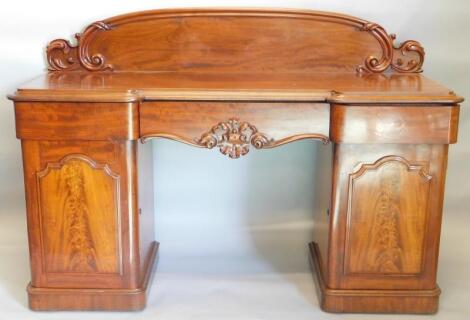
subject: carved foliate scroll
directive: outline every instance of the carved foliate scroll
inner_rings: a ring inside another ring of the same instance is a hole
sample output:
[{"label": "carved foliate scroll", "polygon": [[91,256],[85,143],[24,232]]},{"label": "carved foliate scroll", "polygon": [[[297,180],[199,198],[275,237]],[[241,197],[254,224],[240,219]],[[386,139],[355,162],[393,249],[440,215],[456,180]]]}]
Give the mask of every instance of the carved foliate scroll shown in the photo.
[{"label": "carved foliate scroll", "polygon": [[366,72],[379,73],[386,71],[390,67],[397,72],[406,73],[417,73],[422,72],[422,66],[424,62],[424,58],[425,54],[424,49],[419,42],[412,40],[406,41],[396,48],[393,43],[396,38],[395,34],[388,35],[384,28],[375,23],[366,22],[358,30],[363,31],[370,32],[377,40],[380,44],[382,49],[382,57],[369,56],[365,59],[364,64],[357,67],[357,72],[362,73]]},{"label": "carved foliate scroll", "polygon": [[114,70],[111,65],[106,63],[106,59],[103,55],[98,53],[91,55],[89,51],[89,45],[94,36],[97,32],[106,31],[112,29],[111,25],[104,22],[99,21],[88,26],[83,33],[77,33],[75,37],[77,41],[77,45],[72,45],[70,42],[63,39],[58,39],[54,40],[47,46],[46,51],[50,71],[61,71],[83,69],[90,71],[97,71]]},{"label": "carved foliate scroll", "polygon": [[251,145],[258,149],[260,149],[268,145],[273,140],[268,138],[265,134],[260,133],[255,126],[247,122],[241,122],[237,119],[233,118],[225,122],[220,122],[212,128],[209,132],[205,133],[198,139],[196,139],[196,143],[200,146],[210,149],[218,147],[221,153],[235,159],[248,153]]}]

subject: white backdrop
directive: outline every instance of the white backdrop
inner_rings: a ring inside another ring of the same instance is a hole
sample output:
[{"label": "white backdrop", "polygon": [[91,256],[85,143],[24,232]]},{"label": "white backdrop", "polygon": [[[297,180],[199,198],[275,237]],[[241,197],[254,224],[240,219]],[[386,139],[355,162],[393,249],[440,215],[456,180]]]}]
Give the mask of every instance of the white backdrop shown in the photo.
[{"label": "white backdrop", "polygon": [[[307,276],[306,244],[311,240],[313,204],[310,197],[314,173],[315,142],[304,141],[262,152],[253,152],[240,160],[229,160],[215,151],[200,150],[170,141],[154,141],[156,201],[156,239],[162,243],[159,271],[148,309],[143,313],[126,315],[140,317],[159,313],[166,319],[178,319],[196,315],[201,319],[216,318],[285,318],[296,314],[296,318],[318,316],[335,317],[318,312],[311,279]],[[91,22],[131,11],[172,7],[219,6],[220,2],[207,0],[189,1],[33,1],[17,0],[2,3],[0,13],[0,201],[0,310],[7,310],[0,317],[52,317],[43,313],[30,313],[25,306],[26,296],[23,288],[29,278],[20,142],[15,139],[13,106],[5,97],[7,93],[12,93],[18,84],[45,71],[44,48],[49,41],[56,38],[72,39],[73,35]],[[431,0],[292,1],[233,1],[225,0],[223,6],[291,7],[342,12],[380,23],[389,32],[398,34],[398,40],[417,39],[426,49],[425,74],[445,84],[470,100],[470,29],[467,22],[470,17],[470,2],[466,0],[445,1]],[[470,203],[470,119],[469,102],[462,104],[459,143],[450,148],[439,277],[441,285],[445,284],[440,317],[460,317],[470,310],[464,303],[470,299],[470,277],[465,271],[470,265],[469,241],[465,231],[469,223],[468,210]],[[242,286],[240,281],[230,282],[238,277],[263,279],[272,275],[271,297],[254,285],[232,291],[230,285]],[[93,317],[103,318],[122,315],[94,313]],[[233,293],[226,298],[218,300],[215,293]],[[219,285],[206,281],[207,277],[218,280]],[[80,317],[79,313],[66,315],[72,317]],[[205,303],[210,311],[199,307]],[[238,308],[244,308],[245,312],[237,313]],[[187,289],[199,285],[198,290]],[[220,313],[213,310],[218,305]]]}]

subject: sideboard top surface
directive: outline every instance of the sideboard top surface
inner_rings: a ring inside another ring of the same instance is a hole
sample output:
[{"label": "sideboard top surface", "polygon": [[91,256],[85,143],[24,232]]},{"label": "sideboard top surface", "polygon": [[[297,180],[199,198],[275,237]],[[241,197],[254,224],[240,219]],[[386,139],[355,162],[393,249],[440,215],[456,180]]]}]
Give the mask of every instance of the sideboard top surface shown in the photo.
[{"label": "sideboard top surface", "polygon": [[49,72],[21,85],[12,99],[32,101],[96,101],[123,102],[141,100],[267,100],[304,101],[322,101],[340,103],[438,103],[450,104],[462,102],[462,98],[438,83],[420,74],[384,74],[324,73],[257,73],[232,73],[228,74],[189,72]]}]

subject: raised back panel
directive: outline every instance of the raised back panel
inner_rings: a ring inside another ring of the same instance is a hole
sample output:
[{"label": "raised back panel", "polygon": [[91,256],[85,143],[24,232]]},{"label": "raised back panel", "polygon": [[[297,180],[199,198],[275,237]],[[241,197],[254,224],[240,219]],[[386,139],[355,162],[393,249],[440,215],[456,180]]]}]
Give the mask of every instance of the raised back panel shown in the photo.
[{"label": "raised back panel", "polygon": [[120,16],[93,23],[77,36],[77,46],[61,39],[52,41],[46,49],[51,70],[126,71],[165,71],[194,70],[206,72],[346,72],[382,72],[390,68],[400,72],[420,72],[424,56],[423,48],[415,41],[407,41],[398,48],[393,48],[394,35],[390,35],[378,24],[348,16],[315,11],[216,9],[181,9],[148,11]]}]

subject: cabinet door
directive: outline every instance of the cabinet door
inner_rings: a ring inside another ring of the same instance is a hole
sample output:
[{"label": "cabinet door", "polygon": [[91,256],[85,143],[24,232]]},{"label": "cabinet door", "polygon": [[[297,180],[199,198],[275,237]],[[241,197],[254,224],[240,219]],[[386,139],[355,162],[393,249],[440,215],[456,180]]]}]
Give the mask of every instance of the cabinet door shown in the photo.
[{"label": "cabinet door", "polygon": [[337,220],[335,227],[338,231],[334,240],[334,245],[343,255],[334,273],[335,282],[340,288],[351,289],[432,289],[436,287],[435,278],[442,209],[442,202],[447,145],[366,145],[336,145],[337,187],[335,213]]},{"label": "cabinet door", "polygon": [[126,165],[128,149],[126,145],[132,142],[118,143],[99,141],[23,141],[23,149],[25,157],[25,182],[27,191],[28,225],[30,236],[30,247],[33,276],[32,285],[40,287],[59,287],[114,288],[121,287],[128,271],[123,269],[123,260],[130,259],[122,246],[129,239],[122,239],[123,224],[127,222],[128,209],[124,204],[128,202],[127,196],[128,190],[127,184],[129,172]]}]

